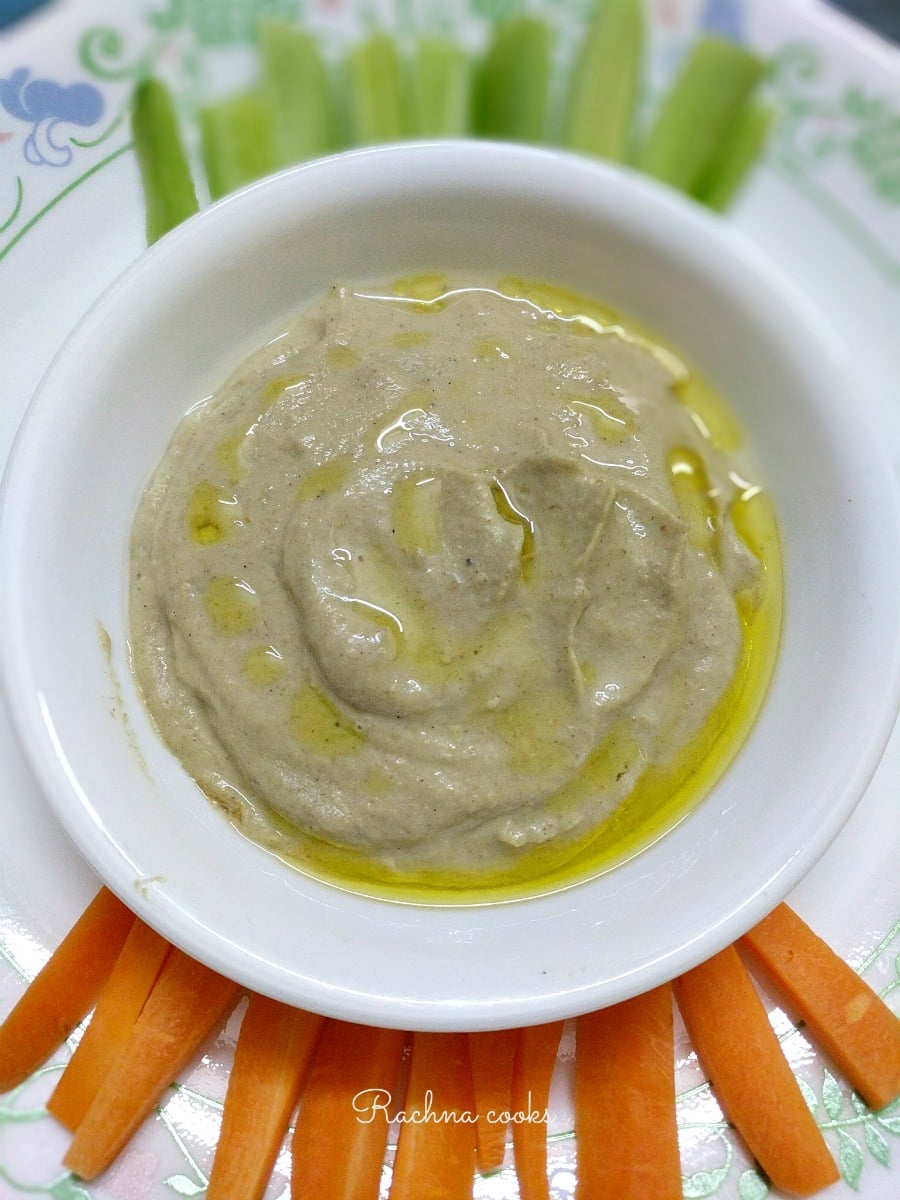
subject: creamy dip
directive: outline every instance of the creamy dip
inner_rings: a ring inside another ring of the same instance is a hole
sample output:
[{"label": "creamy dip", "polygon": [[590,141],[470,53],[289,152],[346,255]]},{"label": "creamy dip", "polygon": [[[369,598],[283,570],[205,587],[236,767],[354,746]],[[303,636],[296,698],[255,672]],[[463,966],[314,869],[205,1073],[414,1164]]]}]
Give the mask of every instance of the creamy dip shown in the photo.
[{"label": "creamy dip", "polygon": [[677,365],[641,340],[485,287],[461,287],[429,302],[337,286],[184,419],[142,501],[133,532],[131,621],[136,677],[164,740],[205,790],[252,836],[288,856],[312,836],[400,872],[503,872],[534,844],[576,845],[622,803],[645,772],[671,761],[701,733],[729,687],[745,647],[737,597],[753,591],[760,565],[736,531],[729,512],[745,480],[677,396]]}]

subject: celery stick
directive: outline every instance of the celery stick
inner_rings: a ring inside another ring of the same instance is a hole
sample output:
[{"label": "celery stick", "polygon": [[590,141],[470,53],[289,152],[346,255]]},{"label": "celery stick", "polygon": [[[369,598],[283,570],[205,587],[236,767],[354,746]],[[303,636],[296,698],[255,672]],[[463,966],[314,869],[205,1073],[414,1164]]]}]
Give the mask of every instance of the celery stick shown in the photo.
[{"label": "celery stick", "polygon": [[351,114],[350,82],[349,84],[350,71],[347,57],[343,56],[329,66],[332,86],[333,124],[336,149],[350,147],[356,143]]},{"label": "celery stick", "polygon": [[323,155],[336,147],[333,97],[327,69],[316,39],[309,32],[282,22],[268,21],[260,26],[260,40],[263,92],[271,108],[275,151],[279,165],[287,165]]},{"label": "celery stick", "polygon": [[413,61],[412,84],[413,130],[417,135],[425,137],[463,136],[468,128],[470,97],[470,65],[465,51],[455,42],[445,38],[424,38],[417,43]]},{"label": "celery stick", "polygon": [[404,77],[404,66],[393,38],[384,32],[375,32],[352,48],[347,59],[347,83],[351,138],[359,145],[399,140],[409,135],[409,106]]},{"label": "celery stick", "polygon": [[151,244],[198,210],[197,196],[178,128],[177,119],[169,90],[160,80],[149,78],[139,83],[135,91],[132,110],[133,137],[145,199],[147,241]]},{"label": "celery stick", "polygon": [[771,106],[751,100],[743,106],[730,128],[724,148],[694,192],[695,197],[712,209],[723,212],[730,206],[751,170],[763,152],[775,115]]},{"label": "celery stick", "polygon": [[211,198],[216,199],[276,169],[278,164],[274,141],[272,110],[258,90],[248,90],[210,106],[199,113],[203,156]]},{"label": "celery stick", "polygon": [[643,0],[599,0],[573,65],[564,112],[561,143],[574,150],[617,161],[624,160],[629,142],[635,106],[642,75],[644,39]]},{"label": "celery stick", "polygon": [[764,72],[764,63],[757,55],[741,46],[707,34],[698,40],[666,96],[639,155],[637,165],[648,174],[689,192],[698,185],[724,147],[730,127]]},{"label": "celery stick", "polygon": [[498,23],[479,69],[472,120],[474,132],[487,137],[540,142],[546,133],[549,88],[551,68],[551,30],[542,18],[525,15],[506,19]]}]

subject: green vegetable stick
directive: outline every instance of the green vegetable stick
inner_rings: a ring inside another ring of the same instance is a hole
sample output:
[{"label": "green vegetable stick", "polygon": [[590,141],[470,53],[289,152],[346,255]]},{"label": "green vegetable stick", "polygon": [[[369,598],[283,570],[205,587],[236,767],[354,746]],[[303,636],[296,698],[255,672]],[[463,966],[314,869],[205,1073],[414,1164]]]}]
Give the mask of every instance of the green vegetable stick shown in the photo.
[{"label": "green vegetable stick", "polygon": [[694,193],[695,197],[712,209],[723,213],[730,206],[765,147],[774,119],[774,109],[769,105],[752,100],[744,105],[729,130],[725,147]]},{"label": "green vegetable stick", "polygon": [[375,32],[352,48],[348,56],[346,75],[351,139],[359,145],[400,140],[410,134],[409,109],[404,78],[404,66],[393,38],[384,32]]},{"label": "green vegetable stick", "polygon": [[463,136],[468,130],[470,98],[470,65],[466,53],[457,43],[445,38],[426,38],[419,41],[415,49],[412,77],[413,130],[417,135],[426,137]]},{"label": "green vegetable stick", "polygon": [[260,41],[263,92],[271,108],[275,152],[279,165],[288,165],[323,155],[334,149],[337,142],[335,127],[334,102],[327,68],[315,37],[307,31],[282,22],[268,21],[261,24]]},{"label": "green vegetable stick", "polygon": [[642,74],[644,41],[643,0],[599,0],[573,65],[566,99],[560,140],[563,145],[584,153],[618,161],[625,159]]},{"label": "green vegetable stick", "polygon": [[739,45],[707,34],[697,41],[666,96],[638,157],[637,165],[648,174],[690,193],[725,150],[729,129],[764,72],[764,63],[756,54]]},{"label": "green vegetable stick", "polygon": [[478,73],[472,120],[474,132],[487,137],[540,142],[546,133],[551,61],[551,32],[547,23],[539,17],[525,15],[505,19],[497,24]]},{"label": "green vegetable stick", "polygon": [[216,199],[276,169],[279,164],[275,149],[272,110],[259,90],[249,90],[209,106],[200,113],[200,123],[203,157],[211,198]]},{"label": "green vegetable stick", "polygon": [[132,125],[134,142],[145,199],[147,240],[150,245],[167,232],[198,211],[198,199],[179,132],[177,119],[169,90],[159,79],[149,78],[139,83],[135,91],[132,110]]}]

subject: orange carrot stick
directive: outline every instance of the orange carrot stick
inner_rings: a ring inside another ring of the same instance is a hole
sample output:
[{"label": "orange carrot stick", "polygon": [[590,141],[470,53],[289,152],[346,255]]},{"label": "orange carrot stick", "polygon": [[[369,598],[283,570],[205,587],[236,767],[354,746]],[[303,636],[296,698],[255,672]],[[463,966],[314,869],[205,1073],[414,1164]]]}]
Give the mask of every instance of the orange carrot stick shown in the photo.
[{"label": "orange carrot stick", "polygon": [[782,904],[743,937],[740,943],[765,970],[808,1027],[811,1035],[826,1051],[859,1094],[875,1111],[886,1106],[900,1093],[900,1020],[860,977],[786,905]]},{"label": "orange carrot stick", "polygon": [[134,914],[106,888],[102,888],[51,956],[0,1027],[0,1095],[17,1086],[48,1059],[91,1009],[113,967],[134,921]]},{"label": "orange carrot stick", "polygon": [[513,1141],[515,1165],[521,1200],[549,1200],[549,1186],[547,1174],[547,1116],[551,1083],[564,1022],[552,1022],[520,1030],[514,1065],[512,1095]]},{"label": "orange carrot stick", "polygon": [[601,1200],[681,1200],[683,1194],[676,1117],[673,1011],[671,987],[667,984],[645,994],[579,1018],[576,1023],[575,1120],[577,1167],[576,1199]]},{"label": "orange carrot stick", "polygon": [[284,1139],[323,1024],[324,1018],[253,993],[240,1028],[224,1104],[222,1124],[207,1191],[207,1200],[261,1200]]},{"label": "orange carrot stick", "polygon": [[405,1032],[329,1020],[324,1027],[302,1095],[292,1141],[291,1200],[377,1200],[390,1124],[389,1110],[398,1075],[406,1037]]},{"label": "orange carrot stick", "polygon": [[498,1170],[503,1164],[507,1131],[512,1100],[512,1075],[518,1036],[518,1030],[496,1030],[468,1034],[468,1039],[473,1078],[475,1111],[477,1115],[476,1134],[476,1165],[481,1174]]},{"label": "orange carrot stick", "polygon": [[808,1196],[838,1180],[839,1173],[773,1032],[764,1007],[735,948],[731,946],[674,981],[674,992],[691,1040],[727,1118],[735,1125],[749,1148],[775,1187],[799,1196]]},{"label": "orange carrot stick", "polygon": [[84,1179],[92,1179],[106,1169],[159,1101],[168,1086],[187,1065],[212,1030],[221,1023],[234,1006],[240,993],[238,986],[173,947],[124,1048],[107,1075],[75,1135],[64,1161],[69,1169]]},{"label": "orange carrot stick", "polygon": [[113,969],[100,993],[88,1028],[61,1076],[46,1106],[52,1115],[73,1133],[85,1115],[106,1074],[119,1055],[154,984],[171,945],[141,920],[136,918]]},{"label": "orange carrot stick", "polygon": [[390,1192],[390,1200],[460,1200],[471,1195],[474,1183],[475,1139],[471,1069],[466,1034],[415,1033],[413,1037],[412,1061]]}]

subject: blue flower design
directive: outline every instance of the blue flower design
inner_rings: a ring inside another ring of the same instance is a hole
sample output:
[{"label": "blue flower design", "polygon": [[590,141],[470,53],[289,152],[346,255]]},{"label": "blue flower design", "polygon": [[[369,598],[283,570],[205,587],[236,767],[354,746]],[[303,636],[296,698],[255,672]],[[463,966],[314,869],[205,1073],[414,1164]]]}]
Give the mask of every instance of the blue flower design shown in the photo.
[{"label": "blue flower design", "polygon": [[66,166],[72,159],[72,148],[67,142],[55,140],[54,135],[57,125],[65,123],[86,127],[96,124],[104,112],[104,100],[98,89],[87,83],[76,83],[65,86],[50,80],[32,79],[28,68],[18,68],[6,79],[0,79],[0,106],[11,116],[31,124],[31,130],[24,144],[23,151],[26,161],[34,165]]},{"label": "blue flower design", "polygon": [[703,29],[733,41],[740,42],[744,40],[744,0],[707,0],[700,19],[700,24]]}]

